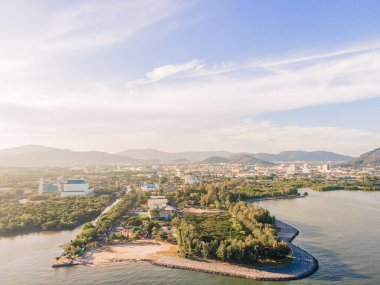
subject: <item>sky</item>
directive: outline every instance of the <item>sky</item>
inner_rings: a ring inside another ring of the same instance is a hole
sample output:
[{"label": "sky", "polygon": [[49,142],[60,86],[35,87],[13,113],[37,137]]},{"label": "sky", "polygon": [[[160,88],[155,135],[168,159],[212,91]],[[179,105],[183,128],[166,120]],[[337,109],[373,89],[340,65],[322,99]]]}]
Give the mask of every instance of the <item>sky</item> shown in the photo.
[{"label": "sky", "polygon": [[222,0],[180,1],[172,0],[100,1],[0,0],[0,149],[28,144],[38,144],[76,150],[96,150],[114,153],[131,148],[151,148],[169,151],[202,150],[216,150],[258,152],[278,152],[286,150],[327,150],[349,155],[358,155],[380,146],[380,1],[320,0],[299,1],[285,0]]}]

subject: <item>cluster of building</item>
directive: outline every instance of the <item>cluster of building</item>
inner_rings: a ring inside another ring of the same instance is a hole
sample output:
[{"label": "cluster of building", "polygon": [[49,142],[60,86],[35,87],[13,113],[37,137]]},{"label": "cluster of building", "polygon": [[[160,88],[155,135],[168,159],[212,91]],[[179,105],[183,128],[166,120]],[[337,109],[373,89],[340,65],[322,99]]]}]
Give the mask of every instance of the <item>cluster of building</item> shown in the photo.
[{"label": "cluster of building", "polygon": [[[272,165],[261,165],[243,164],[221,163],[210,164],[202,163],[175,163],[155,164],[139,166],[137,170],[134,165],[132,171],[136,171],[136,175],[144,176],[149,175],[161,177],[178,177],[177,185],[192,184],[196,184],[203,183],[205,177],[234,178],[247,178],[255,176],[259,177],[274,176],[278,178],[322,178],[327,179],[331,178],[345,179],[353,177],[358,180],[365,176],[380,176],[380,167],[364,167],[360,168],[348,167],[342,167],[339,163],[324,161],[326,162],[306,162],[301,161],[297,162],[279,162]],[[141,187],[146,191],[154,191],[159,188],[166,192],[168,186],[164,184],[160,185],[156,184],[147,184]],[[171,192],[175,191],[177,187],[171,187]],[[132,170],[127,168],[126,170]]]},{"label": "cluster of building", "polygon": [[193,175],[185,175],[184,178],[184,183],[186,184],[190,184],[190,185],[194,184],[198,184],[203,183],[203,179],[202,177],[198,177]]},{"label": "cluster of building", "polygon": [[83,178],[77,179],[69,179],[65,181],[52,182],[46,181],[41,177],[39,184],[39,194],[56,193],[60,193],[60,195],[64,197],[69,196],[94,196],[94,189],[89,187],[89,183]]},{"label": "cluster of building", "polygon": [[307,164],[303,164],[303,166],[299,165],[299,166],[293,163],[292,163],[287,166],[286,171],[286,176],[297,175],[305,175],[310,176],[314,174],[326,174],[331,173],[332,169],[332,167],[330,163],[326,163],[321,165],[316,165],[310,166]]},{"label": "cluster of building", "polygon": [[176,213],[176,209],[168,204],[168,200],[163,196],[150,196],[149,200],[148,198],[147,204],[149,209],[149,216],[152,217],[152,211],[156,211],[158,212],[158,216],[157,217],[161,219],[170,219],[172,216],[175,211]]}]

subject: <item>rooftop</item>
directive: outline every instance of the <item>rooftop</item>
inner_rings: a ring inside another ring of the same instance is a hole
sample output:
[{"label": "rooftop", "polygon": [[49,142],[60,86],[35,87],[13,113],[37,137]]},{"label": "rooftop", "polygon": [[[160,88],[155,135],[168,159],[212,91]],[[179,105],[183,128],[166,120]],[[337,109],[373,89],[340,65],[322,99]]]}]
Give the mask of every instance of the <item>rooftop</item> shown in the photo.
[{"label": "rooftop", "polygon": [[166,198],[164,199],[148,199],[147,204],[148,202],[148,206],[153,205],[166,205],[168,201]]},{"label": "rooftop", "polygon": [[84,184],[87,182],[83,179],[70,179],[66,181],[66,184]]}]

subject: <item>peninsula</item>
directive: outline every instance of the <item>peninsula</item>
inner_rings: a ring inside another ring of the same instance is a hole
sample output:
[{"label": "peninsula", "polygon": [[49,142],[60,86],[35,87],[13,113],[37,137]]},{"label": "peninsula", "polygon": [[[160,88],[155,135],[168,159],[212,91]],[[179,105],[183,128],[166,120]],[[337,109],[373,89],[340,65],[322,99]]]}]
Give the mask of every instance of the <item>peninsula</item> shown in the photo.
[{"label": "peninsula", "polygon": [[[276,219],[265,209],[247,204],[239,199],[239,195],[234,195],[233,191],[226,191],[230,187],[239,188],[236,181],[228,183],[224,182],[224,187],[219,183],[209,183],[186,186],[172,194],[160,195],[159,191],[151,192],[131,190],[108,212],[100,217],[95,224],[86,224],[76,238],[69,245],[62,256],[58,258],[53,267],[80,265],[100,265],[116,263],[145,262],[164,267],[197,271],[258,280],[293,280],[306,277],[314,273],[318,268],[318,262],[313,256],[291,243],[298,234],[298,230]],[[292,197],[296,194],[289,188],[288,195]]]}]

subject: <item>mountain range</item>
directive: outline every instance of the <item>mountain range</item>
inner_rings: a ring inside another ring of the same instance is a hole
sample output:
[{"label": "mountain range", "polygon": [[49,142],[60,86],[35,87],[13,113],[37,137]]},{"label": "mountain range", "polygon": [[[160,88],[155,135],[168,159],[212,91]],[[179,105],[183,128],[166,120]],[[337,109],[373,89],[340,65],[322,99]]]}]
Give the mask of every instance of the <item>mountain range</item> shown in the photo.
[{"label": "mountain range", "polygon": [[380,147],[373,150],[363,154],[347,163],[344,165],[357,167],[370,166],[380,166]]},{"label": "mountain range", "polygon": [[136,159],[129,158],[129,157],[106,153],[107,152],[89,151],[75,151],[35,145],[28,145],[19,147],[0,150],[0,166],[35,166],[58,165],[62,166],[83,165],[99,164],[118,163],[131,163],[136,162]]},{"label": "mountain range", "polygon": [[[131,149],[113,154],[105,152],[95,151],[75,151],[37,145],[28,145],[19,147],[4,149],[0,150],[0,166],[34,166],[57,165],[67,166],[76,165],[86,165],[120,163],[167,162],[165,161],[184,162],[221,163],[234,163],[257,164],[268,165],[272,162],[277,162],[282,161],[286,162],[295,161],[333,161],[348,162],[352,160],[352,157],[338,154],[332,152],[318,151],[309,152],[303,151],[285,151],[277,154],[263,153],[236,153],[225,151],[200,151],[178,152],[167,152],[151,149]],[[363,164],[370,160],[367,158],[363,158]],[[378,153],[378,149],[374,151]]]},{"label": "mountain range", "polygon": [[254,165],[269,166],[274,164],[274,163],[263,160],[247,154],[243,154],[245,155],[232,155],[231,158],[227,158],[215,156],[210,157],[200,162],[201,163],[209,164],[218,163],[224,163],[241,164]]},{"label": "mountain range", "polygon": [[256,157],[260,159],[275,162],[282,161],[286,162],[293,161],[331,161],[342,162],[349,161],[353,159],[353,157],[325,151],[313,151],[309,152],[305,151],[284,151],[277,154],[263,153],[252,154]]},{"label": "mountain range", "polygon": [[181,160],[185,159],[191,162],[196,162],[201,161],[213,156],[218,157],[229,158],[234,153],[223,151],[200,151],[178,152],[174,153],[170,152],[166,152],[152,149],[131,149],[120,152],[115,154],[130,157],[143,160],[149,160],[170,161]]},{"label": "mountain range", "polygon": [[304,151],[285,151],[277,154],[265,153],[236,153],[224,151],[211,151],[189,152],[181,152],[173,153],[150,149],[130,149],[132,150],[127,150],[117,153],[117,155],[123,155],[137,159],[150,160],[171,161],[181,159],[185,159],[192,162],[199,162],[201,161],[210,163],[210,161],[230,162],[227,160],[235,160],[243,156],[250,156],[264,161],[277,162],[281,161],[285,162],[296,161],[324,161],[347,162],[353,159],[353,157],[325,151],[314,151],[310,152]]}]

